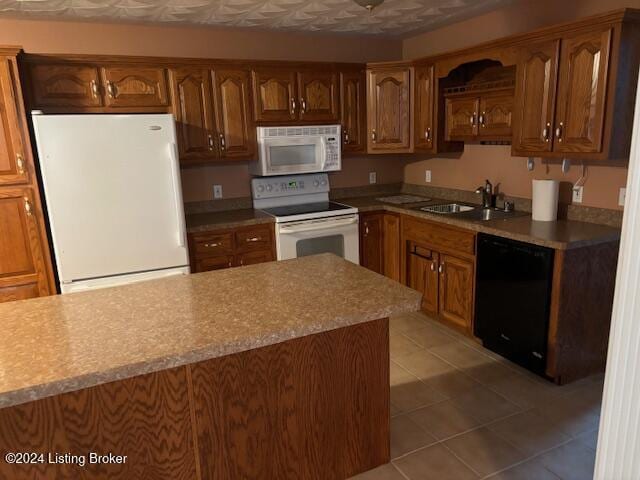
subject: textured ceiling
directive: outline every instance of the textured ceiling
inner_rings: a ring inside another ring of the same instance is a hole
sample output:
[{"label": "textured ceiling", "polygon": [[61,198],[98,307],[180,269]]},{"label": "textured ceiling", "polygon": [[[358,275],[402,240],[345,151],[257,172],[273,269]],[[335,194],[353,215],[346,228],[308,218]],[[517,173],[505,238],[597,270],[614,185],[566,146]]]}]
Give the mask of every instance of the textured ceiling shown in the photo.
[{"label": "textured ceiling", "polygon": [[122,0],[0,0],[0,15],[15,16],[29,16],[116,21],[170,23],[286,30],[290,31],[335,32],[398,35],[429,30],[501,7],[514,0],[387,0],[370,14],[351,0]]}]

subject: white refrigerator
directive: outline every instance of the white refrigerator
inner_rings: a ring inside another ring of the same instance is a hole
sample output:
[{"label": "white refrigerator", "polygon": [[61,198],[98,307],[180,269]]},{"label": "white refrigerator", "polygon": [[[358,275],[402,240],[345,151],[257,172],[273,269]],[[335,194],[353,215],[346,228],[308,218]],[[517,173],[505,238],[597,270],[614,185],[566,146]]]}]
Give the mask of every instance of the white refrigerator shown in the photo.
[{"label": "white refrigerator", "polygon": [[184,216],[174,120],[171,114],[135,114],[46,115],[33,113],[33,122],[58,277],[62,293],[105,287],[172,275],[189,273]]}]

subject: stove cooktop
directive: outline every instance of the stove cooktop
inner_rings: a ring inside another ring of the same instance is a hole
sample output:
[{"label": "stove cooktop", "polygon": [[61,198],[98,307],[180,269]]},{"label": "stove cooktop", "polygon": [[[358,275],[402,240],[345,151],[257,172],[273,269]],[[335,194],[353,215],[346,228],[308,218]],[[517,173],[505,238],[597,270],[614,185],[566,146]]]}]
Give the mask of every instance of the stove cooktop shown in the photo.
[{"label": "stove cooktop", "polygon": [[341,210],[350,210],[352,207],[329,201],[330,202],[319,202],[303,204],[266,208],[263,211],[276,217],[286,217],[319,213],[334,212],[338,215]]}]

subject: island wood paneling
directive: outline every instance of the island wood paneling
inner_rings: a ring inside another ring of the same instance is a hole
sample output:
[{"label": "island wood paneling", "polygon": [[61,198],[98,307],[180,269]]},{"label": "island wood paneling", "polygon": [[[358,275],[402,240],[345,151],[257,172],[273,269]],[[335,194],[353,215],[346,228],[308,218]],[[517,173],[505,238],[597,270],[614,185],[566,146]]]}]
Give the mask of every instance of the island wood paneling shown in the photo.
[{"label": "island wood paneling", "polygon": [[272,478],[285,479],[344,479],[389,461],[389,402],[388,321],[384,319],[296,339],[291,341],[191,365],[197,437],[203,479]]},{"label": "island wood paneling", "polygon": [[8,452],[32,452],[86,455],[90,452],[128,456],[123,464],[98,464],[81,466],[66,464],[50,464],[12,465],[0,460],[0,480],[52,479],[94,480],[98,479],[121,480],[192,480],[196,478],[196,460],[187,391],[186,370],[182,367],[109,383],[0,410],[0,455],[4,456]]}]

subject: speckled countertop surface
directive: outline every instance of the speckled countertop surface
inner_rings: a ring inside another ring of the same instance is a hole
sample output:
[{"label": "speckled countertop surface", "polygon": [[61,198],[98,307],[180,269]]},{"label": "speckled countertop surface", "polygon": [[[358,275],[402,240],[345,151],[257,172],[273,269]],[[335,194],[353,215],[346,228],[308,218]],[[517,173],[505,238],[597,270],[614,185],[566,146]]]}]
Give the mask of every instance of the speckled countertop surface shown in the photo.
[{"label": "speckled countertop surface", "polygon": [[150,281],[118,287],[0,304],[0,316],[3,332],[0,338],[0,408],[6,407],[99,384],[269,345],[311,334],[382,318],[419,308],[420,294],[391,280],[330,254]]},{"label": "speckled countertop surface", "polygon": [[564,250],[620,240],[620,230],[616,228],[597,224],[566,220],[561,220],[554,222],[543,222],[533,221],[529,214],[523,215],[501,220],[475,221],[457,218],[453,215],[442,215],[415,210],[415,207],[434,204],[453,203],[448,200],[435,199],[425,202],[401,205],[394,205],[382,202],[373,197],[340,198],[339,202],[356,207],[362,212],[383,210],[410,215],[474,231],[481,232],[552,248]]},{"label": "speckled countertop surface", "polygon": [[239,209],[232,210],[190,214],[186,216],[186,225],[188,233],[193,233],[217,229],[231,228],[258,224],[263,223],[274,223],[274,217],[255,209]]}]

